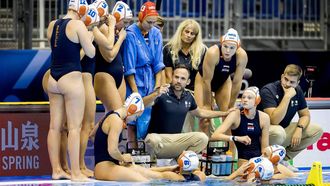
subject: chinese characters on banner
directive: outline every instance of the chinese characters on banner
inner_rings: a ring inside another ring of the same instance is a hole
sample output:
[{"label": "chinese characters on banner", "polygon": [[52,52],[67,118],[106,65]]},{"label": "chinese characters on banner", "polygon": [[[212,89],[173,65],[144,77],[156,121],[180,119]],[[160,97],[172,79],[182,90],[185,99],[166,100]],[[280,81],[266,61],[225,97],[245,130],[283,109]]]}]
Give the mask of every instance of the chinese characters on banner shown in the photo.
[{"label": "chinese characters on banner", "polygon": [[12,176],[17,175],[21,176],[28,175],[30,176],[35,175],[44,175],[51,174],[51,167],[48,155],[47,144],[47,137],[49,126],[49,113],[0,113],[0,132],[1,136],[0,140],[0,176]]}]

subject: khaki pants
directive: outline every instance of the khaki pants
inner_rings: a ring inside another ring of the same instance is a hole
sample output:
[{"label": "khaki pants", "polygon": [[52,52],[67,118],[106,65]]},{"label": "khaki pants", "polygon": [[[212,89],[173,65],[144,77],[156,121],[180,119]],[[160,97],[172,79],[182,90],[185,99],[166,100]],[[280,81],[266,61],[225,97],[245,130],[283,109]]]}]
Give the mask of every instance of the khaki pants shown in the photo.
[{"label": "khaki pants", "polygon": [[288,159],[292,159],[303,150],[310,145],[314,144],[322,135],[323,131],[320,126],[313,124],[309,124],[307,128],[302,131],[302,137],[301,141],[299,145],[295,147],[290,147],[293,134],[297,126],[297,122],[291,122],[290,125],[285,128],[279,125],[270,125],[269,132],[269,144],[271,145],[276,144],[284,146],[286,149],[286,155],[285,159],[288,160]]},{"label": "khaki pants", "polygon": [[177,158],[182,152],[186,150],[190,150],[195,152],[198,153],[205,149],[208,143],[208,138],[204,133],[200,132],[188,132],[190,133],[168,134],[160,134],[154,133],[148,134],[145,140],[146,144],[151,147],[152,152],[151,153],[152,157],[154,155],[159,159],[173,158]]}]

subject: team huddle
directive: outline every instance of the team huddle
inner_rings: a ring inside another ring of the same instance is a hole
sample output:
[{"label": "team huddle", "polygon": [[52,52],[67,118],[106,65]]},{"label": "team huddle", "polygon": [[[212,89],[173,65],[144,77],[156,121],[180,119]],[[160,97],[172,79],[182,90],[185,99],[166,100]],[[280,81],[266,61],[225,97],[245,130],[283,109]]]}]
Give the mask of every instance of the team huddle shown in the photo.
[{"label": "team huddle", "polygon": [[[200,163],[197,154],[204,150],[210,140],[228,141],[232,152],[237,152],[239,168],[226,178],[231,180],[238,178],[247,181],[279,179],[295,176],[296,168],[286,163],[308,146],[317,141],[323,132],[319,126],[310,123],[310,115],[303,92],[299,86],[299,80],[303,72],[299,66],[291,64],[286,67],[279,81],[267,84],[260,91],[256,86],[249,87],[243,91],[239,108],[235,103],[239,95],[248,60],[247,53],[241,46],[239,35],[235,29],[231,28],[221,37],[220,42],[208,48],[202,41],[202,31],[199,23],[192,19],[188,19],[181,22],[172,38],[163,47],[162,28],[165,23],[159,15],[153,2],[146,2],[141,6],[137,22],[132,24],[133,15],[130,6],[119,0],[109,14],[109,6],[105,0],[96,0],[89,5],[86,0],[69,0],[67,13],[63,18],[51,21],[48,26],[47,37],[51,47],[51,65],[43,79],[43,87],[49,98],[50,106],[50,126],[47,141],[53,179],[70,179],[74,181],[88,181],[90,176],[100,180],[125,181],[149,181],[153,179],[164,179],[177,181],[192,180],[205,181],[206,175],[199,167]],[[132,142],[132,148],[136,148],[138,140],[143,140],[149,147],[151,156],[156,159],[169,158],[175,159],[178,165],[146,168],[135,164],[131,154],[119,151],[119,144],[122,140],[123,129],[127,129],[127,140]],[[89,138],[94,141],[95,171],[87,169],[84,159]],[[100,120],[95,122],[96,97],[102,102],[106,113]],[[213,118],[222,118],[222,124],[216,127]],[[291,122],[296,113],[300,114],[298,122]],[[68,151],[70,162],[70,169],[65,155]],[[197,116],[198,124],[194,122]]]}]

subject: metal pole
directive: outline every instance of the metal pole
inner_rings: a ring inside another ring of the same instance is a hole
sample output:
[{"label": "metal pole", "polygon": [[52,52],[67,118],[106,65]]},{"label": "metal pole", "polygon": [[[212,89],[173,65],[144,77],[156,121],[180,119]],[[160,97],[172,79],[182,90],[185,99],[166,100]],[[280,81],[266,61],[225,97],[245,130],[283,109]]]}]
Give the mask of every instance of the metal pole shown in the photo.
[{"label": "metal pole", "polygon": [[[44,15],[45,5],[44,0],[39,0],[39,36],[40,40],[43,40],[44,38],[45,22],[45,13]],[[46,42],[42,41],[38,43],[40,48],[45,48],[45,43]]]},{"label": "metal pole", "polygon": [[22,0],[16,0],[17,6],[17,12],[16,12],[18,16],[17,17],[17,24],[18,22],[17,31],[17,37],[18,45],[18,49],[23,49],[23,20],[24,19],[23,16],[23,4]]},{"label": "metal pole", "polygon": [[32,49],[32,38],[33,20],[33,0],[25,0],[24,3],[24,18],[25,16],[24,25],[24,49]]}]

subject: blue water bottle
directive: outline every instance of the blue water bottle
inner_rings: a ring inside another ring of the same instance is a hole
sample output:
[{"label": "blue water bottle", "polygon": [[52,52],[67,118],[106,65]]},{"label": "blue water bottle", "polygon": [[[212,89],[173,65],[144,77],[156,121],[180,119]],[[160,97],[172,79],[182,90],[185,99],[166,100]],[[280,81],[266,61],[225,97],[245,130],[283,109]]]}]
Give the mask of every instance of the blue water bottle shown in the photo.
[{"label": "blue water bottle", "polygon": [[213,155],[212,158],[212,174],[216,176],[219,176],[220,174],[221,169],[220,168],[220,163],[221,159],[220,154],[217,153]]},{"label": "blue water bottle", "polygon": [[226,153],[226,169],[225,173],[226,175],[230,175],[232,172],[232,163],[231,161],[233,160],[232,153],[229,149]]}]

